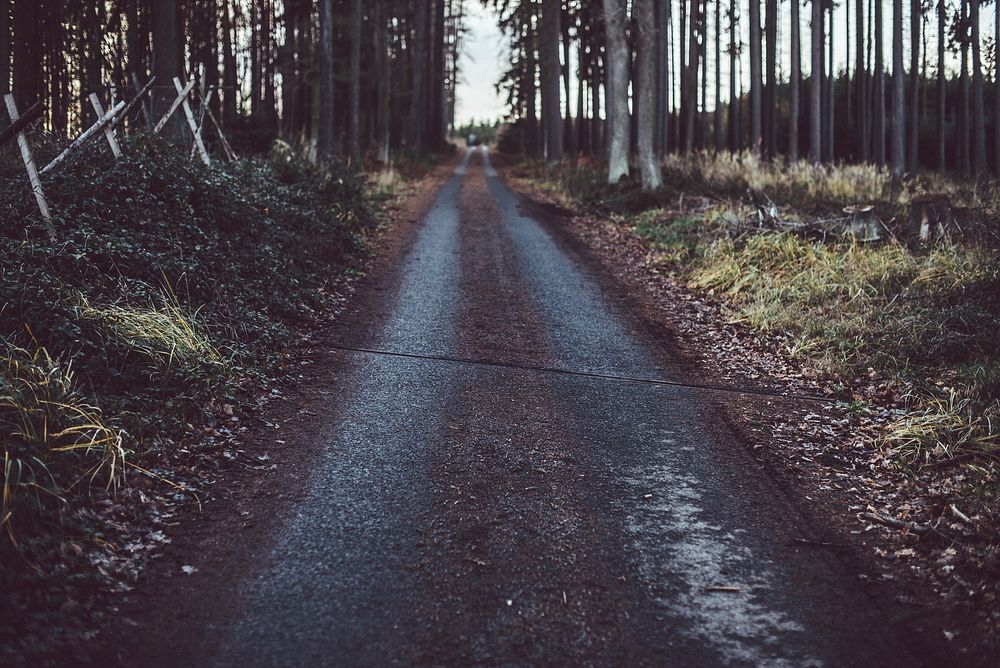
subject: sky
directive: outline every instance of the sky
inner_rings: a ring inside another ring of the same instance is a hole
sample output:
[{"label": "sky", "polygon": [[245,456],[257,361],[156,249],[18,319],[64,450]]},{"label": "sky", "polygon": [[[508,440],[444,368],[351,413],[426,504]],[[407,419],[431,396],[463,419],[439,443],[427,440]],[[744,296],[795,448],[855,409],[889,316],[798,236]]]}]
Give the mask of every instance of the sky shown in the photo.
[{"label": "sky", "polygon": [[503,96],[496,91],[496,84],[505,68],[505,42],[497,23],[497,18],[491,11],[486,9],[477,0],[465,3],[466,12],[465,23],[467,30],[460,62],[460,74],[457,90],[456,123],[461,126],[472,120],[491,120],[502,118],[507,111]]}]

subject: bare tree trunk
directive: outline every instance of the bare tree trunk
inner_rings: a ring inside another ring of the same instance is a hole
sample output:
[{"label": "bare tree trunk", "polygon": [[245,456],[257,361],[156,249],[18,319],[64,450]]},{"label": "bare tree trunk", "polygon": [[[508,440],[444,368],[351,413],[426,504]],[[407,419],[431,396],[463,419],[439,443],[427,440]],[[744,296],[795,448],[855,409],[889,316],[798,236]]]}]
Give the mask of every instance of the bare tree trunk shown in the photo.
[{"label": "bare tree trunk", "polygon": [[905,144],[905,74],[903,68],[903,19],[902,0],[893,0],[893,97],[891,134],[892,156],[892,171],[897,176],[901,176],[904,172],[906,167]]},{"label": "bare tree trunk", "polygon": [[836,146],[835,137],[835,117],[836,75],[835,69],[834,50],[835,40],[834,36],[835,24],[833,11],[834,7],[832,1],[829,5],[829,25],[827,39],[829,45],[827,55],[827,62],[824,79],[825,89],[825,95],[823,116],[824,132],[824,161],[831,162],[836,158],[835,153]]},{"label": "bare tree trunk", "polygon": [[563,133],[560,96],[560,63],[559,59],[560,41],[560,24],[561,4],[560,0],[543,0],[540,42],[542,118],[545,140],[545,159],[549,162],[560,162],[563,158]]},{"label": "bare tree trunk", "polygon": [[689,51],[687,72],[685,80],[687,86],[682,103],[685,108],[684,116],[685,122],[685,153],[691,153],[694,148],[696,138],[696,124],[698,120],[698,82],[700,47],[698,40],[699,32],[704,24],[704,15],[702,9],[705,0],[692,0],[690,12],[690,30],[688,42]]},{"label": "bare tree trunk", "polygon": [[762,147],[762,72],[760,0],[749,0],[750,46],[750,60],[751,80],[750,84],[751,126],[751,137],[750,148],[752,152],[759,153]]},{"label": "bare tree trunk", "polygon": [[[362,16],[363,12],[361,0],[353,0],[352,6],[351,27],[350,85],[349,145],[351,164],[356,167],[361,164],[360,115],[361,44],[362,38]],[[375,26],[375,32],[379,31],[381,26]]]},{"label": "bare tree trunk", "polygon": [[[223,45],[223,118],[224,124],[231,124],[237,115],[237,82],[236,61],[233,42],[234,31],[230,4],[230,0],[224,0],[221,13]],[[292,82],[288,81],[283,84],[290,87]],[[284,111],[288,114],[288,108]]]},{"label": "bare tree trunk", "polygon": [[[0,0],[0,96],[10,92],[11,88],[11,8],[12,0]],[[129,29],[131,34],[133,26],[130,13]],[[129,45],[131,49],[133,44],[130,39]],[[130,68],[133,61],[130,57]],[[130,8],[134,7],[134,0]]]},{"label": "bare tree trunk", "polygon": [[908,172],[913,175],[917,173],[919,162],[919,113],[920,59],[921,9],[921,0],[911,0],[911,17],[910,30],[911,34],[910,85]]},{"label": "bare tree trunk", "polygon": [[[570,27],[570,17],[567,11],[560,21],[562,51],[563,55],[562,76],[563,91],[565,96],[565,115],[561,128],[563,132],[564,144],[564,150],[568,151],[575,165],[577,149],[573,115],[570,62],[571,50]],[[580,94],[579,88],[576,93]]]},{"label": "bare tree trunk", "polygon": [[656,78],[657,105],[656,114],[656,152],[658,159],[662,160],[665,156],[667,151],[667,140],[668,88],[671,74],[669,70],[667,57],[669,9],[671,4],[671,0],[656,0],[655,4],[656,20],[656,63],[657,67]]},{"label": "bare tree trunk", "polygon": [[960,99],[958,143],[958,162],[960,171],[964,174],[968,174],[971,168],[971,162],[969,142],[970,136],[969,80],[968,75],[968,7],[967,0],[962,0],[960,8],[961,14],[960,22],[961,48]]},{"label": "bare tree trunk", "polygon": [[730,34],[729,49],[730,62],[729,77],[729,99],[728,128],[730,150],[737,153],[741,148],[739,139],[740,135],[739,126],[741,122],[737,91],[737,48],[736,37],[738,33],[737,8],[736,0],[730,0],[729,15],[729,30]]},{"label": "bare tree trunk", "polygon": [[776,155],[777,149],[777,75],[777,0],[766,0],[765,4],[766,36],[766,83],[764,108],[765,118],[765,141],[766,155],[772,158]]},{"label": "bare tree trunk", "polygon": [[[159,84],[154,90],[153,103],[154,116],[158,117],[167,111],[176,95],[172,88],[172,80],[181,74],[178,69],[179,42],[176,21],[176,4],[170,0],[151,0],[151,23],[153,46],[153,71]],[[172,129],[172,134],[179,135],[181,130],[180,119],[178,115],[168,127]]]},{"label": "bare tree trunk", "polygon": [[643,190],[655,190],[662,185],[661,171],[655,152],[653,143],[656,124],[656,75],[657,69],[655,61],[656,47],[656,28],[653,4],[653,0],[633,0],[633,9],[635,16],[637,62],[636,60],[637,114],[639,167]]},{"label": "bare tree trunk", "polygon": [[606,104],[610,113],[609,134],[609,165],[608,180],[610,184],[617,184],[622,177],[629,174],[628,158],[630,130],[628,100],[629,74],[628,75],[629,52],[625,34],[626,8],[624,0],[603,0],[607,46],[607,66],[609,83],[606,93]]},{"label": "bare tree trunk", "polygon": [[868,101],[869,77],[865,60],[864,44],[866,34],[864,16],[864,0],[856,0],[856,65],[855,74],[857,114],[856,118],[860,120],[860,134],[858,138],[858,154],[862,162],[870,161],[871,109]]},{"label": "bare tree trunk", "polygon": [[944,65],[945,57],[946,8],[944,0],[938,0],[938,32],[937,55],[937,116],[936,120],[937,134],[937,168],[943,171],[946,167],[946,141],[945,137],[946,119],[946,85]]},{"label": "bare tree trunk", "polygon": [[801,63],[800,24],[799,0],[791,0],[790,12],[791,16],[790,37],[790,61],[791,67],[789,87],[790,105],[788,158],[793,162],[799,160],[799,134]]},{"label": "bare tree trunk", "polygon": [[429,0],[417,0],[414,6],[415,14],[415,30],[414,47],[412,57],[412,89],[407,131],[408,144],[411,149],[419,151],[425,148],[426,139],[424,131],[426,124],[426,83],[428,27]]},{"label": "bare tree trunk", "polygon": [[987,173],[985,125],[984,83],[981,53],[980,28],[980,0],[970,0],[970,15],[973,64],[973,79],[972,83],[973,97],[973,153],[975,174],[980,178]]},{"label": "bare tree trunk", "polygon": [[822,156],[822,75],[824,55],[823,16],[823,0],[812,0],[811,47],[812,70],[810,76],[810,160],[815,163],[820,163]]},{"label": "bare tree trunk", "polygon": [[713,128],[714,138],[714,148],[717,153],[723,151],[722,130],[721,74],[721,5],[723,0],[715,0],[714,43],[714,96],[715,100]]},{"label": "bare tree trunk", "polygon": [[875,105],[874,132],[875,154],[876,164],[883,167],[886,163],[886,133],[885,86],[885,74],[883,50],[883,31],[882,0],[875,0],[874,4],[875,40]]},{"label": "bare tree trunk", "polygon": [[997,174],[1000,175],[1000,2],[994,2],[995,9],[994,22],[995,20],[994,43],[994,151],[994,167]]},{"label": "bare tree trunk", "polygon": [[319,65],[320,85],[320,115],[318,133],[317,160],[322,163],[330,162],[334,155],[335,132],[334,127],[334,89],[335,83],[334,38],[333,23],[334,19],[333,0],[320,0],[320,61]]}]

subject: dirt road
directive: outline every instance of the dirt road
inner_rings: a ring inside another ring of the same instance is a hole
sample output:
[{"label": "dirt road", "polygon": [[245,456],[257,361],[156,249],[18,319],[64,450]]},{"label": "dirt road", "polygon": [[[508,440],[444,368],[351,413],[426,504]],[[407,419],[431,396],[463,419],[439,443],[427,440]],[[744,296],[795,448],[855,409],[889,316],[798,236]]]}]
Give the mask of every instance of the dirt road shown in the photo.
[{"label": "dirt road", "polygon": [[292,483],[298,492],[272,522],[269,542],[187,595],[189,610],[207,610],[226,596],[233,601],[205,633],[202,618],[177,616],[144,647],[150,663],[228,666],[321,665],[920,665],[896,639],[891,610],[867,594],[854,571],[827,547],[803,543],[814,533],[798,506],[763,470],[698,389],[682,386],[693,380],[664,337],[658,337],[609,292],[585,264],[530,217],[492,169],[485,151],[470,152],[438,194],[396,270],[374,275],[362,293],[364,316],[344,327],[330,347],[339,364],[327,410],[313,419],[311,439],[322,443],[304,475]]}]

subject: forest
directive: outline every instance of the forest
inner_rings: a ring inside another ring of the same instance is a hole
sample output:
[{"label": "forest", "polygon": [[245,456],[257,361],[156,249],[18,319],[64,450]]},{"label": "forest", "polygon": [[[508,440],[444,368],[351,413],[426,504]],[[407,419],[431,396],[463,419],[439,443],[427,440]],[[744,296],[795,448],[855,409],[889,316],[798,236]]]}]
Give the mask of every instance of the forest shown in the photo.
[{"label": "forest", "polygon": [[[999,0],[0,0],[0,562],[0,665],[76,665],[662,665],[993,665],[1000,643],[1000,46]],[[496,99],[474,92],[486,71]]]}]

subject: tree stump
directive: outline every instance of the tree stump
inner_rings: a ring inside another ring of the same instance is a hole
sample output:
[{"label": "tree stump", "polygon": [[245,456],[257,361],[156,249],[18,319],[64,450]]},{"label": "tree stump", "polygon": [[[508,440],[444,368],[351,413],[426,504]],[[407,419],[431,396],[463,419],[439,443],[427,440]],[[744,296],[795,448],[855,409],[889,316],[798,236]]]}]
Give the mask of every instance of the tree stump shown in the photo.
[{"label": "tree stump", "polygon": [[856,205],[844,208],[844,213],[849,216],[848,231],[854,238],[862,242],[874,242],[882,239],[882,226],[876,215],[873,205]]},{"label": "tree stump", "polygon": [[946,194],[936,193],[920,195],[911,200],[911,205],[909,225],[909,236],[924,244],[936,242],[946,237],[953,223],[952,209],[950,199]]}]

